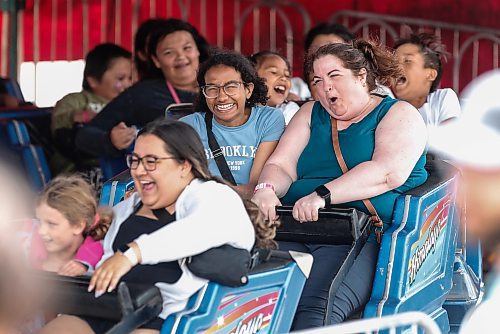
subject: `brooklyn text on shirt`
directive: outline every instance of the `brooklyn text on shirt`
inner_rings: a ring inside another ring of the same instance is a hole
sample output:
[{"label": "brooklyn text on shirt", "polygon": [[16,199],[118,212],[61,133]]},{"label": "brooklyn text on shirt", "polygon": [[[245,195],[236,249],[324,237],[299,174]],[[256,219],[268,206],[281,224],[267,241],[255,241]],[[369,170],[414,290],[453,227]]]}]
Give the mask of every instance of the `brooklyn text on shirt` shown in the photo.
[{"label": "brooklyn text on shirt", "polygon": [[[258,147],[242,145],[235,145],[233,146],[220,146],[224,156],[227,157],[248,157],[255,158],[255,154]],[[205,154],[206,152],[207,159],[213,159],[213,155],[210,149],[205,149]]]}]

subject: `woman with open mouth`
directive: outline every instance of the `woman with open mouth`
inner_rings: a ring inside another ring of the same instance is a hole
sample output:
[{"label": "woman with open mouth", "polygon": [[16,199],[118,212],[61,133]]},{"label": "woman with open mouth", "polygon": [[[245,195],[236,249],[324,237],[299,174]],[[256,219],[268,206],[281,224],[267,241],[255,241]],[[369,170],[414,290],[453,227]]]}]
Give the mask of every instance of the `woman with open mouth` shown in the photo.
[{"label": "woman with open mouth", "polygon": [[[197,276],[189,269],[184,259],[204,252],[212,248],[227,244],[234,248],[251,250],[255,242],[263,239],[264,234],[255,231],[252,221],[262,227],[263,222],[259,215],[249,216],[245,205],[236,192],[210,174],[202,144],[194,129],[182,122],[165,119],[160,119],[147,125],[139,132],[133,152],[126,157],[137,192],[114,207],[115,217],[103,243],[104,254],[89,284],[89,291],[95,291],[97,297],[116,288],[120,280],[148,285],[156,284],[162,294],[163,308],[159,316],[145,323],[133,333],[159,333],[166,317],[185,308],[189,298],[209,280]],[[115,325],[113,321],[95,317],[79,317],[68,315],[61,315],[45,326],[40,333],[104,333]],[[219,209],[222,202],[225,206],[223,210]]]},{"label": "woman with open mouth", "polygon": [[409,103],[371,93],[377,87],[377,83],[384,84],[401,75],[401,70],[393,53],[369,41],[357,40],[351,45],[339,43],[324,45],[308,56],[307,61],[313,72],[313,82],[319,95],[319,101],[305,103],[292,119],[273,154],[264,166],[253,200],[269,220],[277,219],[275,207],[282,204],[293,205],[293,216],[297,221],[313,223],[318,220],[318,210],[333,204],[343,207],[354,207],[371,215],[375,224],[372,233],[335,294],[332,312],[327,314],[330,285],[350,248],[342,245],[318,245],[293,242],[279,242],[279,249],[312,253],[314,260],[311,273],[302,293],[292,328],[296,330],[322,326],[329,317],[332,324],[342,322],[366,304],[369,299],[379,251],[379,241],[383,232],[391,224],[394,204],[400,194],[426,182],[425,160],[426,130],[424,122],[416,109]]},{"label": "woman with open mouth", "polygon": [[284,116],[279,110],[265,105],[268,99],[268,92],[265,82],[257,74],[256,70],[247,58],[240,54],[228,51],[219,51],[201,65],[198,75],[198,82],[200,89],[199,97],[194,109],[196,112],[181,119],[195,128],[202,139],[209,164],[210,171],[215,175],[220,175],[229,182],[233,184],[234,188],[242,197],[247,199],[251,197],[263,166],[277,145],[285,126]]}]

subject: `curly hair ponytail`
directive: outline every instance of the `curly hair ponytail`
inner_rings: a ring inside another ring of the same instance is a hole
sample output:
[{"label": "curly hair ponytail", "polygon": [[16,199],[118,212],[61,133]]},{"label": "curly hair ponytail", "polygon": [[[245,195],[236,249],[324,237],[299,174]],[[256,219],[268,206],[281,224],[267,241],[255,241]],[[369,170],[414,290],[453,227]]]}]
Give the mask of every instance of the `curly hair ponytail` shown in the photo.
[{"label": "curly hair ponytail", "polygon": [[403,74],[402,70],[394,53],[387,48],[372,40],[366,40],[361,39],[353,41],[353,47],[359,50],[363,55],[368,65],[369,69],[367,69],[368,74],[367,77],[367,83],[371,91],[376,88],[378,83],[385,85],[390,85],[392,80],[399,77]]}]

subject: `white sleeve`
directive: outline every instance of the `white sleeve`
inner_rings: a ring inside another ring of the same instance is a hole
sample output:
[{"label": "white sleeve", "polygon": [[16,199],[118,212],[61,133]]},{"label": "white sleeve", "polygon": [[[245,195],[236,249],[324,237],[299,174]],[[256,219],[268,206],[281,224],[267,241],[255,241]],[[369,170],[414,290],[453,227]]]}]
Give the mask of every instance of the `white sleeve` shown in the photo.
[{"label": "white sleeve", "polygon": [[459,117],[461,113],[461,109],[460,105],[459,100],[455,92],[451,89],[447,88],[448,89],[443,89],[442,96],[439,102],[440,102],[439,110],[438,123],[440,124],[445,121],[451,118]]},{"label": "white sleeve", "polygon": [[239,196],[229,187],[219,184],[214,187],[199,187],[194,191],[190,192],[183,209],[187,214],[183,217],[150,234],[144,234],[135,240],[139,247],[142,259],[141,264],[155,264],[159,262],[166,262],[180,259],[201,253],[211,248],[227,244],[250,250],[255,238],[253,227],[242,202]]},{"label": "white sleeve", "polygon": [[285,118],[285,124],[288,125],[288,124],[292,118],[297,112],[300,108],[295,102],[291,101],[289,101],[283,105],[282,111]]},{"label": "white sleeve", "polygon": [[311,93],[307,84],[302,78],[298,77],[292,77],[291,80],[291,87],[290,92],[297,95],[302,99],[300,100],[306,100],[310,98],[311,98]]}]

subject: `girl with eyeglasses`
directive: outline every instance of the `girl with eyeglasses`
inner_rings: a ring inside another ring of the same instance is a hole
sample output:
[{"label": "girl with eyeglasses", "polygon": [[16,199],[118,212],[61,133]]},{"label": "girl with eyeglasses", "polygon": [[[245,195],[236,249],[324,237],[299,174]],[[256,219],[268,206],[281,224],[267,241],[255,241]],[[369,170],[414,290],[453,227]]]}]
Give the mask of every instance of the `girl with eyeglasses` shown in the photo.
[{"label": "girl with eyeglasses", "polygon": [[[204,252],[212,248],[227,244],[237,248],[251,250],[255,241],[258,246],[264,244],[268,238],[272,238],[274,234],[269,232],[274,225],[264,221],[253,203],[244,203],[235,191],[211,175],[203,146],[195,130],[185,123],[171,120],[161,119],[147,125],[139,132],[133,153],[126,158],[137,192],[114,207],[115,218],[104,240],[104,255],[90,282],[89,291],[95,290],[97,296],[115,289],[120,280],[145,284],[154,284],[160,289],[163,299],[163,309],[159,316],[141,327],[157,334],[168,315],[183,309],[191,296],[208,281],[193,275],[182,259]],[[48,324],[41,333],[57,333],[70,331],[81,333],[102,333],[110,329],[114,324],[103,319],[85,318],[63,315]],[[253,206],[254,216],[249,217],[245,205]],[[257,225],[257,234],[251,222]]]},{"label": "girl with eyeglasses", "polygon": [[[265,163],[274,150],[284,130],[285,123],[283,114],[277,109],[265,105],[268,99],[267,87],[263,79],[259,77],[254,67],[247,58],[240,54],[221,50],[214,55],[201,65],[197,78],[200,89],[195,108],[197,112],[181,119],[195,128],[202,140],[211,174],[221,175],[228,181],[227,174],[221,168],[217,162],[217,153],[221,152],[231,175],[234,180],[234,189],[244,198],[250,198]],[[207,124],[212,127],[212,132],[219,147],[220,151],[210,147],[207,129]]]}]

